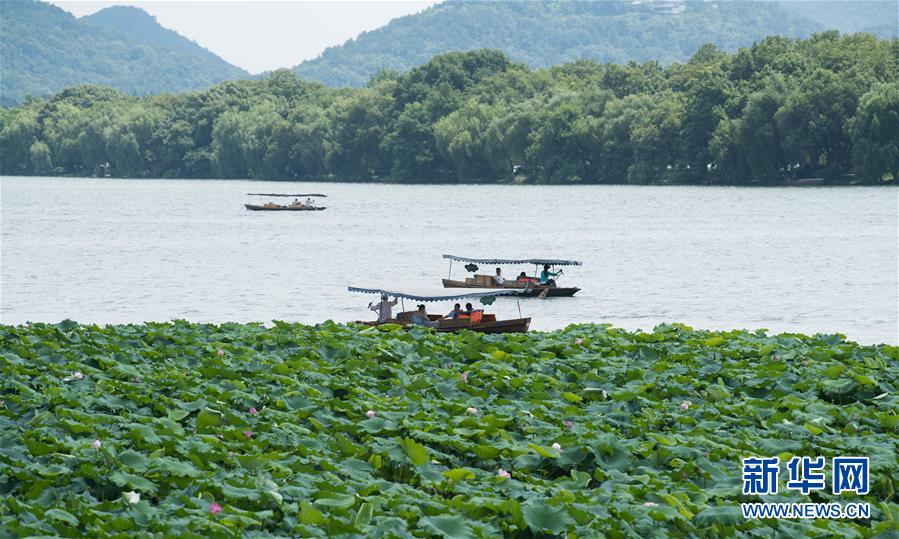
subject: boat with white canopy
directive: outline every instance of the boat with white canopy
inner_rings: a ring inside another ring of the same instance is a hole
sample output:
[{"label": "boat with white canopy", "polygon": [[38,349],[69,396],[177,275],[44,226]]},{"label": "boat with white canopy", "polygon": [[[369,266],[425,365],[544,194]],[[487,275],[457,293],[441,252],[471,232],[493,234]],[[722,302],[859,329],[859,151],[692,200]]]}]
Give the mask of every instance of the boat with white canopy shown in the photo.
[{"label": "boat with white canopy", "polygon": [[531,321],[530,317],[522,317],[518,305],[518,318],[498,320],[495,314],[484,312],[483,308],[459,313],[454,319],[440,314],[429,314],[424,310],[405,310],[404,300],[426,303],[476,300],[483,305],[490,305],[497,296],[520,296],[522,291],[513,289],[469,289],[457,291],[451,291],[444,289],[397,288],[366,288],[349,286],[348,290],[355,293],[374,294],[383,297],[391,297],[400,302],[400,312],[394,317],[382,322],[363,321],[358,323],[373,326],[384,324],[396,324],[408,327],[417,325],[430,327],[439,332],[454,332],[464,330],[470,330],[483,333],[504,333],[527,332]]},{"label": "boat with white canopy", "polygon": [[[450,266],[447,278],[442,280],[444,288],[482,288],[502,290],[510,289],[519,290],[522,297],[555,297],[572,296],[581,289],[577,287],[560,287],[557,283],[560,276],[565,274],[563,270],[556,271],[556,267],[581,266],[582,262],[574,260],[553,259],[545,258],[513,259],[487,258],[473,258],[444,254],[442,258],[450,260]],[[534,276],[528,276],[525,271],[505,276],[500,280],[497,275],[475,273],[480,269],[478,265],[497,266],[511,265],[520,266],[534,266]],[[474,275],[463,280],[452,280],[452,269],[453,261],[468,263],[463,267]],[[540,268],[549,266],[548,275],[552,275],[552,280],[548,279],[541,283],[540,274]]]},{"label": "boat with white canopy", "polygon": [[280,197],[292,197],[294,200],[287,204],[279,204],[269,201],[258,204],[245,204],[245,209],[253,211],[318,211],[325,210],[326,206],[317,205],[319,204],[313,199],[327,197],[323,194],[313,194],[311,193],[301,194],[259,193],[247,193],[247,196],[260,197],[260,203],[263,198]]}]

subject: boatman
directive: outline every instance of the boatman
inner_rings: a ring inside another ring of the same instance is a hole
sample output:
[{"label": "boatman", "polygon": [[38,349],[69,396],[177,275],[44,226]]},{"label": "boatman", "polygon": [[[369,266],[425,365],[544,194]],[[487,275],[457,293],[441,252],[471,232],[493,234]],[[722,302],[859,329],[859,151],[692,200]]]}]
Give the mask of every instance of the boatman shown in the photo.
[{"label": "boatman", "polygon": [[369,303],[368,307],[370,310],[378,312],[378,323],[385,323],[392,319],[392,307],[397,305],[398,302],[396,298],[391,302],[387,300],[389,299],[387,294],[382,294],[380,303],[375,304]]},{"label": "boatman", "polygon": [[563,271],[555,272],[550,271],[550,265],[546,263],[543,267],[543,270],[540,274],[540,284],[545,285],[551,287],[556,287],[556,282],[553,278],[563,273]]}]

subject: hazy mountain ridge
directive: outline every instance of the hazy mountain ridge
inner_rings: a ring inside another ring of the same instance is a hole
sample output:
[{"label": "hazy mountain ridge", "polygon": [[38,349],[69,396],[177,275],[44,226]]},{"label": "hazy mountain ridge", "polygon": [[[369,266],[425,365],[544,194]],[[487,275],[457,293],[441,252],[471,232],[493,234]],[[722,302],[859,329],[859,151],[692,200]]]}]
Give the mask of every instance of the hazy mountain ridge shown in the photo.
[{"label": "hazy mountain ridge", "polygon": [[133,94],[142,95],[205,88],[222,81],[249,76],[247,72],[230,64],[188,39],[159,25],[154,18],[140,9],[118,6],[105,9],[93,15],[79,19],[62,9],[46,3],[28,0],[0,1],[0,105],[7,106],[20,102],[27,96],[48,96],[64,88],[83,83],[103,84]]},{"label": "hazy mountain ridge", "polygon": [[675,0],[639,3],[619,2],[469,2],[449,0],[416,14],[396,19],[383,27],[364,33],[342,45],[326,49],[318,58],[301,63],[293,69],[300,77],[334,86],[362,86],[381,68],[403,71],[424,63],[435,55],[447,52],[491,48],[502,50],[513,59],[535,67],[545,67],[579,59],[590,59],[602,62],[659,61],[664,64],[686,60],[702,44],[712,42],[722,49],[732,51],[772,35],[803,37],[831,27],[846,32],[875,29],[881,37],[891,37],[887,15],[895,2],[865,1],[865,10],[852,16],[847,2],[825,2],[833,14],[818,12],[806,1],[789,9],[777,2],[750,2]]}]

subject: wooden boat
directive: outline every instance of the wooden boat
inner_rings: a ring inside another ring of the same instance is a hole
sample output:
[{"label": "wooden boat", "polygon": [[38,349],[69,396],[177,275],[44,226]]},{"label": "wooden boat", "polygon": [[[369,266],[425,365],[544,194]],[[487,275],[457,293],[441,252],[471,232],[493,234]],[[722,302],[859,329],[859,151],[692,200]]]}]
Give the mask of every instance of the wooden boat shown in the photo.
[{"label": "wooden boat", "polygon": [[[440,320],[440,315],[429,315],[430,319],[438,323],[434,330],[440,332],[456,332],[464,330],[470,330],[482,333],[524,333],[528,331],[531,320],[529,317],[516,319],[496,320],[494,316],[492,320],[485,319],[482,323],[473,324],[471,319],[453,320]],[[414,324],[406,318],[390,319],[383,324],[398,324],[407,328],[422,327]],[[383,325],[377,322],[364,321],[358,323],[370,326]],[[398,314],[411,316],[412,311]]]},{"label": "wooden boat", "polygon": [[[412,321],[412,315],[417,311],[403,311],[385,322],[361,321],[357,323],[369,326],[377,326],[385,324],[396,324],[409,329],[416,327],[428,327],[438,332],[455,332],[469,330],[484,333],[523,333],[529,330],[531,318],[521,317],[519,308],[519,317],[510,319],[498,319],[495,314],[485,313],[481,310],[477,310],[469,317],[454,319],[445,319],[439,314],[428,314],[429,325],[417,324]],[[435,290],[398,290],[375,288],[348,287],[348,291],[355,292],[390,296],[396,299],[423,302],[448,301],[458,301],[491,298],[501,295],[520,295],[518,290],[467,290],[463,292],[453,293],[439,289]],[[491,299],[485,303],[493,303]]]},{"label": "wooden boat", "polygon": [[[303,202],[287,204],[278,204],[271,202],[267,202],[263,204],[245,204],[245,209],[253,211],[321,211],[326,209],[326,207],[317,205],[315,203],[309,204]],[[295,199],[299,199],[303,197],[310,199],[314,197],[327,197],[323,194],[289,194],[267,193],[247,193],[248,196],[271,197],[292,197]]]},{"label": "wooden boat", "polygon": [[311,207],[301,206],[289,206],[270,204],[259,205],[245,204],[245,209],[253,211],[321,211],[326,209],[326,207],[320,206]]},{"label": "wooden boat", "polygon": [[452,261],[466,262],[476,268],[478,264],[493,265],[535,265],[535,274],[542,265],[550,265],[553,269],[557,266],[579,266],[583,264],[579,261],[552,259],[476,259],[443,254],[443,258],[450,260],[450,271],[448,278],[442,279],[443,288],[472,288],[506,290],[510,289],[520,291],[518,295],[522,297],[571,297],[581,289],[577,287],[563,287],[540,284],[538,279],[532,277],[511,279],[505,278],[503,285],[496,285],[492,274],[475,274],[462,280],[451,280]]}]

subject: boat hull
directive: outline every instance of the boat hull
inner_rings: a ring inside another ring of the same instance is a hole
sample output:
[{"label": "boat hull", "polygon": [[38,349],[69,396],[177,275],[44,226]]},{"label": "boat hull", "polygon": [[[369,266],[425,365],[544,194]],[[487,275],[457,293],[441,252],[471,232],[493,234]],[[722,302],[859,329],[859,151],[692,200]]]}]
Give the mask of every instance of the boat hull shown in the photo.
[{"label": "boat hull", "polygon": [[325,210],[327,207],[291,207],[287,206],[273,207],[268,207],[260,205],[245,204],[245,209],[253,211],[318,211]]},{"label": "boat hull", "polygon": [[[489,334],[506,333],[524,333],[528,332],[531,318],[527,318],[513,319],[484,322],[477,324],[469,324],[462,320],[448,321],[441,322],[439,326],[430,329],[440,332],[458,332],[466,330]],[[408,329],[416,327],[424,327],[413,324],[406,320],[391,320],[386,323],[401,325]],[[374,322],[357,322],[368,326],[378,326],[382,323]]]},{"label": "boat hull", "polygon": [[[548,287],[540,285],[532,285],[527,288],[521,285],[515,286],[499,286],[493,285],[491,286],[479,284],[469,284],[463,281],[459,281],[447,279],[442,280],[444,288],[474,288],[483,289],[487,288],[500,290],[505,289],[523,290],[519,297],[538,297]],[[571,297],[581,289],[576,287],[549,287],[549,289],[544,297]]]}]

